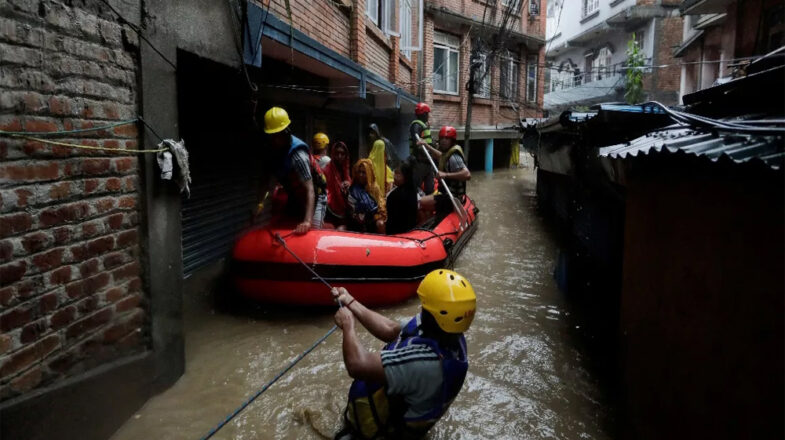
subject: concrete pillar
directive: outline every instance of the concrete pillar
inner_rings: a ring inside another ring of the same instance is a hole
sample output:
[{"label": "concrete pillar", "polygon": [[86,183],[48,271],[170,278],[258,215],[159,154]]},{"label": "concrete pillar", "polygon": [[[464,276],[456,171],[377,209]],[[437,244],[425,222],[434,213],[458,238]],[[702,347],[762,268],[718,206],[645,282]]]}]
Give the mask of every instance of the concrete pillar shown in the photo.
[{"label": "concrete pillar", "polygon": [[485,169],[486,173],[493,173],[493,156],[494,146],[493,139],[486,139],[485,152]]}]

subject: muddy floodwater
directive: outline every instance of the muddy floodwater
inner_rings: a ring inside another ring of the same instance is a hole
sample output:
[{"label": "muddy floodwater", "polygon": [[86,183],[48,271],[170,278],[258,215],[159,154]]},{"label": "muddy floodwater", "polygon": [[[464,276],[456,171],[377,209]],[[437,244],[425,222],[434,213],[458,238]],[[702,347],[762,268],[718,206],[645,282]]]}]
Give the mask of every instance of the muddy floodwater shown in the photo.
[{"label": "muddy floodwater", "polygon": [[[455,269],[471,281],[479,298],[475,321],[466,336],[470,359],[469,373],[462,391],[448,413],[428,435],[433,439],[610,439],[610,412],[599,380],[593,376],[589,354],[583,343],[577,313],[556,287],[553,275],[559,249],[537,209],[533,171],[512,170],[473,174],[468,190],[480,209],[478,229],[458,260]],[[179,381],[165,392],[151,399],[113,436],[113,440],[148,439],[198,439],[333,326],[333,316],[330,310],[305,310],[256,307],[215,307],[211,284],[188,279],[186,294],[186,371]],[[334,334],[214,437],[218,439],[330,439],[339,427],[350,381],[341,359],[340,332]],[[414,298],[403,304],[378,310],[394,320],[416,314],[418,300]],[[360,329],[365,346],[378,350],[382,344]]]}]

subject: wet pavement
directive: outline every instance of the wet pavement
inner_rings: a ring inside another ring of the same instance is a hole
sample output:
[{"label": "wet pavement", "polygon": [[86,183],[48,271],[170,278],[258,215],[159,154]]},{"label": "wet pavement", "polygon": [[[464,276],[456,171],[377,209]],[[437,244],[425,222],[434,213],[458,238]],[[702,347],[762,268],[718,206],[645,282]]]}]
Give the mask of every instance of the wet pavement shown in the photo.
[{"label": "wet pavement", "polygon": [[[593,373],[582,330],[571,305],[558,290],[552,276],[560,249],[537,211],[534,172],[525,170],[501,170],[489,175],[474,173],[468,191],[480,207],[480,226],[454,267],[471,281],[478,295],[478,311],[467,337],[470,360],[469,374],[461,392],[448,413],[429,434],[430,439],[609,439],[611,413],[598,379]],[[242,306],[228,309],[214,307],[212,288],[197,280],[189,280],[186,302],[186,373],[172,388],[153,398],[113,436],[113,440],[148,439],[199,439],[334,325],[331,310],[305,310]],[[335,333],[214,437],[218,439],[330,439],[340,426],[350,380],[342,363],[339,332]],[[398,305],[377,310],[394,319],[408,317],[418,312],[417,298]],[[367,347],[378,349],[383,345],[361,329],[361,338]]]}]

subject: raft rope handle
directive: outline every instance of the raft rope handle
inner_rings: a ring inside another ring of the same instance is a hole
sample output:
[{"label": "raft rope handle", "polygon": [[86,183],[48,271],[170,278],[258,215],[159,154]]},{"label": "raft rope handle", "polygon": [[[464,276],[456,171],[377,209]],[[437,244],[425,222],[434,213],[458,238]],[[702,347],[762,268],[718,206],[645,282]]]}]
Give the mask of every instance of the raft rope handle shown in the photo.
[{"label": "raft rope handle", "polygon": [[[338,329],[336,324],[329,331],[320,338],[312,345],[293,360],[269,382],[237,408],[200,440],[207,440],[209,439],[260,396],[291,369],[301,360],[329,337],[333,333]],[[284,239],[278,232],[273,235],[295,259],[307,268],[323,283],[332,290],[332,286],[305,263],[288,247]],[[338,301],[339,307],[343,307],[342,302]]]}]

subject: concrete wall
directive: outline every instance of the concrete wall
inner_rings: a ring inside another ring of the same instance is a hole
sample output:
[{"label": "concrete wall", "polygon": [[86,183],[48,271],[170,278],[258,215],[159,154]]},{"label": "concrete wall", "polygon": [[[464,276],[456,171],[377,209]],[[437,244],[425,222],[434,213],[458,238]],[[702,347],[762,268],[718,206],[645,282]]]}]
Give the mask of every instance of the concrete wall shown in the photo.
[{"label": "concrete wall", "polygon": [[621,307],[621,335],[626,413],[622,415],[626,437],[645,439],[676,438],[782,438],[785,409],[783,402],[783,311],[784,224],[782,171],[696,160],[647,160],[652,168],[642,168],[627,184],[623,288]]},{"label": "concrete wall", "polygon": [[[547,38],[551,47],[556,47],[575,37],[593,27],[604,22],[605,20],[631,6],[636,6],[636,0],[623,0],[618,3],[604,0],[599,0],[599,13],[595,16],[590,16],[591,18],[584,20],[583,13],[582,0],[559,0],[564,2],[563,8],[555,4],[552,10],[553,15],[546,20],[548,21],[546,30]],[[561,18],[559,19],[560,8],[561,10]]]}]

